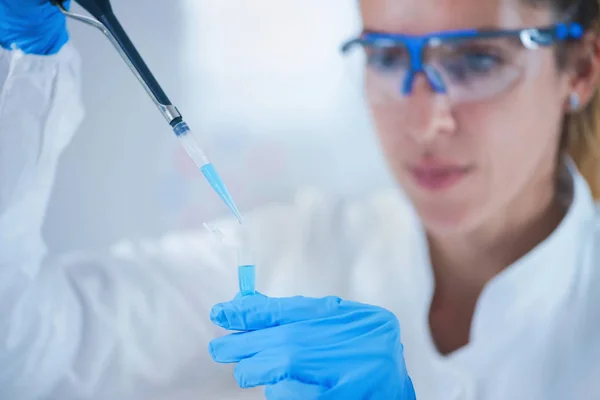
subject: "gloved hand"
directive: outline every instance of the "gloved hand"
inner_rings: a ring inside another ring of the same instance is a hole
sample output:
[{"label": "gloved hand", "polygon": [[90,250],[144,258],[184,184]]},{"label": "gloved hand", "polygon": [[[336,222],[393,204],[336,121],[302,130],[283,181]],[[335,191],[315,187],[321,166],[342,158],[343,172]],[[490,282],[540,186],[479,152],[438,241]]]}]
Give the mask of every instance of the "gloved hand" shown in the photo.
[{"label": "gloved hand", "polygon": [[[0,46],[10,50],[13,46],[29,54],[48,55],[57,53],[68,40],[65,18],[57,6],[52,5],[49,0],[0,0]],[[70,0],[64,3],[66,9],[70,4]]]},{"label": "gloved hand", "polygon": [[228,330],[241,331],[213,340],[208,347],[214,361],[221,363],[238,363],[235,369],[235,377],[241,388],[266,386],[265,395],[269,400],[314,399],[326,400],[357,399],[414,400],[415,395],[412,383],[406,370],[400,338],[400,325],[392,313],[381,308],[342,300],[336,297],[328,297],[319,299],[302,297],[282,298],[270,298],[260,294],[250,296],[238,297],[232,301],[214,306],[211,312],[211,320],[217,325]]}]

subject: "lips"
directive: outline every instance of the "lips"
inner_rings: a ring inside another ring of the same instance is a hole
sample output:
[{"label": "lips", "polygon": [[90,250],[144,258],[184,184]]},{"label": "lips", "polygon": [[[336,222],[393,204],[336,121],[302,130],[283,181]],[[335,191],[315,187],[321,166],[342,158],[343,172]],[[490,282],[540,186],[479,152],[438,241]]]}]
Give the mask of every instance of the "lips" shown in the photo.
[{"label": "lips", "polygon": [[438,191],[447,189],[456,185],[466,177],[470,171],[470,168],[462,166],[452,165],[446,165],[438,164],[434,165],[430,164],[409,168],[414,181],[422,188],[431,191]]}]

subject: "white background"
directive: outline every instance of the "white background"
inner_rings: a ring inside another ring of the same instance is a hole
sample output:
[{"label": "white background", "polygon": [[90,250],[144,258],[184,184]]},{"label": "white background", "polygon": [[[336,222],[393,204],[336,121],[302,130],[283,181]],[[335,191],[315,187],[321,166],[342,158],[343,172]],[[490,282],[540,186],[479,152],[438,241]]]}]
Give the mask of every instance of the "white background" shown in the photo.
[{"label": "white background", "polygon": [[[173,0],[167,1],[113,0],[113,9],[168,95],[200,138],[243,212],[273,201],[288,200],[300,186],[311,185],[342,195],[355,195],[390,183],[357,88],[344,73],[348,67],[339,54],[340,43],[359,30],[354,0]],[[102,248],[124,237],[154,237],[172,229],[201,229],[202,222],[225,214],[226,210],[200,174],[187,159],[165,121],[109,42],[97,30],[77,22],[70,22],[70,32],[83,60],[84,100],[88,114],[74,141],[63,157],[44,233],[53,252],[84,248]]]}]

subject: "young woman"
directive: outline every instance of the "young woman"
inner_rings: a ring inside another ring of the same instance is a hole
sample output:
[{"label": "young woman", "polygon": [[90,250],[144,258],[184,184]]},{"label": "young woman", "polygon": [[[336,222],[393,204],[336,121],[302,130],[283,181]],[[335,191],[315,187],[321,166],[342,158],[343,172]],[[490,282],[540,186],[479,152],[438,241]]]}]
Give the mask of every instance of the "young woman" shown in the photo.
[{"label": "young woman", "polygon": [[[600,393],[600,230],[594,198],[600,196],[596,91],[599,65],[598,8],[597,0],[452,0],[361,0],[364,31],[345,45],[344,52],[365,55],[365,91],[383,149],[400,187],[413,205],[407,208],[396,191],[353,202],[336,202],[314,193],[300,196],[294,204],[268,207],[246,217],[259,271],[259,290],[271,296],[303,295],[312,297],[269,297],[259,294],[215,305],[209,316],[216,325],[240,332],[211,341],[209,351],[214,361],[237,364],[234,376],[241,387],[265,387],[269,399],[412,399],[415,390],[418,399],[596,399]],[[262,389],[234,392],[230,371],[211,363],[205,347],[215,335],[208,319],[210,306],[230,296],[235,276],[235,256],[203,233],[181,233],[152,243],[129,243],[101,257],[78,253],[47,261],[40,231],[58,157],[82,119],[77,57],[68,42],[63,17],[49,3],[38,0],[0,0],[0,75],[0,387],[0,399],[215,399],[264,397]],[[224,235],[236,239],[236,223],[223,223]]]}]

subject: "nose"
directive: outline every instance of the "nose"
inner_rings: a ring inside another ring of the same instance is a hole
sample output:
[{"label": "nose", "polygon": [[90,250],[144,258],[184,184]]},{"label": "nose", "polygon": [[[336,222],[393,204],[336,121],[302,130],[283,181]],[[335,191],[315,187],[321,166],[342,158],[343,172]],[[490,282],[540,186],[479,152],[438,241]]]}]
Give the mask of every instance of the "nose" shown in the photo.
[{"label": "nose", "polygon": [[441,135],[453,135],[456,131],[456,121],[453,115],[451,101],[447,94],[437,92],[432,88],[430,83],[423,74],[419,74],[415,79],[413,89],[406,104],[406,132],[417,142],[425,145],[434,141]]}]

